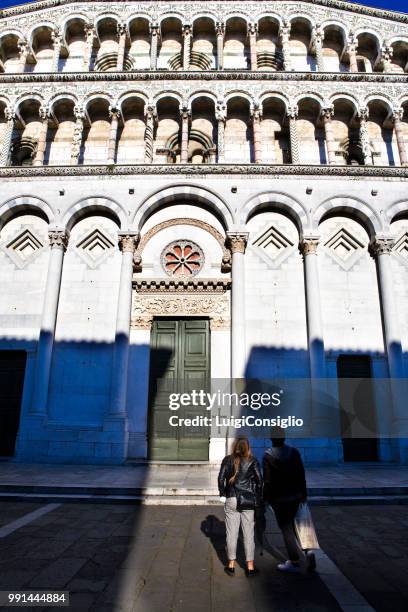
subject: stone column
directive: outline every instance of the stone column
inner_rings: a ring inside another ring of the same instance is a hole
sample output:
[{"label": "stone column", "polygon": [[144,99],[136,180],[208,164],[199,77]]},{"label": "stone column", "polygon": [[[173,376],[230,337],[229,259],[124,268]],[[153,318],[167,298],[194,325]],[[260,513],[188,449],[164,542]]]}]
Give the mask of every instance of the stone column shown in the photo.
[{"label": "stone column", "polygon": [[227,232],[227,239],[232,255],[232,280],[231,303],[231,378],[244,378],[246,366],[245,315],[245,265],[244,256],[249,235],[247,232]]},{"label": "stone column", "polygon": [[397,432],[401,432],[401,428],[404,428],[405,437],[408,437],[407,425],[408,421],[408,414],[406,410],[406,395],[404,395],[400,378],[404,380],[404,366],[401,337],[398,313],[394,291],[394,284],[391,256],[394,241],[392,237],[379,235],[370,242],[370,251],[376,259],[379,291],[382,310],[382,318],[384,341],[388,364],[389,375],[391,379],[391,387],[393,398],[394,424]]},{"label": "stone column", "polygon": [[84,56],[84,61],[83,70],[87,72],[91,69],[91,65],[94,42],[96,36],[96,32],[93,24],[87,23],[85,26],[85,36],[86,38]]},{"label": "stone column", "polygon": [[180,163],[188,163],[188,154],[189,134],[189,130],[190,110],[184,105],[180,110],[181,114],[181,150]]},{"label": "stone column", "polygon": [[153,159],[154,133],[154,128],[156,117],[157,116],[155,107],[152,105],[147,105],[145,108],[145,117],[146,125],[144,138],[145,146],[144,163],[152,163]]},{"label": "stone column", "polygon": [[217,53],[217,69],[222,71],[223,67],[224,43],[225,28],[225,24],[221,22],[217,22],[216,27]]},{"label": "stone column", "polygon": [[350,73],[358,73],[357,54],[357,49],[358,43],[353,34],[351,34],[348,41],[347,49],[347,53],[349,57]]},{"label": "stone column", "polygon": [[123,71],[124,69],[125,50],[126,44],[126,38],[127,34],[126,29],[126,24],[120,23],[117,25],[118,39],[118,49],[117,64],[117,68],[116,66],[117,71]]},{"label": "stone column", "polygon": [[408,161],[407,148],[404,137],[404,134],[401,123],[403,116],[404,112],[405,111],[401,108],[393,110],[393,115],[394,127],[395,131],[401,166],[408,166]]},{"label": "stone column", "polygon": [[391,72],[391,60],[393,56],[393,50],[392,46],[386,44],[381,48],[380,55],[380,61],[382,66],[383,72]]},{"label": "stone column", "polygon": [[279,31],[279,37],[282,49],[284,70],[287,71],[291,71],[292,69],[291,63],[290,42],[289,44],[290,39],[290,35],[291,25],[287,23],[282,25]]},{"label": "stone column", "polygon": [[312,31],[312,44],[315,53],[317,66],[319,72],[324,72],[324,67],[323,46],[324,32],[319,26],[315,26]]},{"label": "stone column", "polygon": [[19,63],[17,68],[17,72],[20,73],[24,73],[26,64],[26,62],[29,51],[28,43],[24,40],[22,40],[18,42],[19,55]]},{"label": "stone column", "polygon": [[160,26],[157,24],[150,24],[150,70],[157,70],[157,64],[158,44],[160,33]]},{"label": "stone column", "polygon": [[120,281],[117,310],[115,340],[112,370],[111,389],[111,399],[108,417],[124,417],[126,414],[126,398],[128,371],[129,341],[132,300],[133,256],[139,240],[139,234],[136,232],[119,232],[119,246],[122,253],[122,259]]},{"label": "stone column", "polygon": [[45,107],[40,107],[39,111],[39,115],[42,121],[40,131],[37,147],[36,153],[33,162],[33,166],[40,166],[44,165],[44,158],[46,146],[47,138],[48,124],[49,116],[48,111]]},{"label": "stone column", "polygon": [[262,130],[261,126],[262,112],[262,108],[255,108],[252,112],[253,129],[254,147],[254,162],[259,164],[262,163]]},{"label": "stone column", "polygon": [[37,415],[46,416],[49,384],[56,326],[64,255],[68,242],[68,235],[65,229],[51,228],[49,232],[50,249],[48,269],[41,323],[41,328],[37,350],[33,397],[30,412]]},{"label": "stone column", "polygon": [[182,61],[183,70],[189,70],[190,66],[191,43],[192,31],[192,26],[189,24],[184,24],[182,28],[183,38],[183,63]]},{"label": "stone column", "polygon": [[360,141],[363,153],[364,161],[364,165],[373,165],[373,162],[370,145],[367,124],[369,114],[368,107],[360,109],[358,114],[360,121]]},{"label": "stone column", "polygon": [[329,165],[336,165],[336,151],[333,131],[332,122],[332,118],[334,114],[333,106],[328,106],[321,109],[321,115],[323,120],[324,126],[326,143],[328,160]]},{"label": "stone column", "polygon": [[226,114],[226,104],[222,101],[217,103],[215,115],[217,122],[218,127],[217,132],[217,159],[218,163],[223,163],[225,160],[225,143],[224,136],[225,132]]},{"label": "stone column", "polygon": [[298,106],[292,106],[287,109],[287,115],[289,120],[290,142],[291,156],[291,160],[293,164],[299,164],[300,160],[299,153],[299,146],[297,126]]},{"label": "stone column", "polygon": [[255,23],[249,23],[248,26],[248,32],[250,47],[250,70],[254,71],[258,69],[257,62],[257,39],[258,25]]},{"label": "stone column", "polygon": [[85,114],[83,108],[76,106],[74,109],[74,115],[76,119],[73,137],[71,148],[71,165],[78,165],[79,161],[81,150],[83,134]]},{"label": "stone column", "polygon": [[7,123],[5,131],[3,135],[3,141],[1,146],[0,161],[0,166],[3,167],[9,164],[10,153],[12,138],[15,122],[15,113],[13,109],[7,106],[4,111]]},{"label": "stone column", "polygon": [[58,72],[59,65],[60,53],[62,41],[62,35],[59,30],[55,30],[57,31],[52,31],[53,51],[53,58],[52,63],[51,72]]},{"label": "stone column", "polygon": [[108,148],[108,158],[107,163],[111,165],[115,163],[116,152],[117,138],[119,121],[120,113],[119,109],[115,107],[109,107],[109,115],[111,119],[111,123],[110,130]]}]

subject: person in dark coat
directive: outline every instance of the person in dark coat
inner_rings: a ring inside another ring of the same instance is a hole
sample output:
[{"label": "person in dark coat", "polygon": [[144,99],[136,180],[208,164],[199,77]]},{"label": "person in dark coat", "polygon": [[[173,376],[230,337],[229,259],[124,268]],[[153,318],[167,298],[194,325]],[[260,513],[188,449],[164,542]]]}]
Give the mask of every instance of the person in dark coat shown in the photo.
[{"label": "person in dark coat", "polygon": [[272,447],[264,453],[263,462],[263,470],[264,488],[263,492],[264,502],[269,504],[273,508],[279,528],[281,529],[288,555],[288,560],[284,563],[280,563],[277,567],[280,571],[296,573],[306,569],[314,569],[315,560],[312,554],[306,556],[302,549],[295,530],[294,521],[299,505],[307,500],[307,491],[304,466],[299,451],[295,448],[285,443],[284,430],[278,428],[272,432]]}]

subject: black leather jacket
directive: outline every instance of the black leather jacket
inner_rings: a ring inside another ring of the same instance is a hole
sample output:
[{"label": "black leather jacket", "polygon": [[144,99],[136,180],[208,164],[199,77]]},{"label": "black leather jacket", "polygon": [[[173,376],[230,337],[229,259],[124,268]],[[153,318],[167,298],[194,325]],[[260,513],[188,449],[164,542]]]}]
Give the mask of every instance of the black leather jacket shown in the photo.
[{"label": "black leather jacket", "polygon": [[236,497],[235,487],[242,491],[247,491],[255,493],[257,499],[260,500],[262,491],[262,478],[259,464],[256,458],[252,457],[247,460],[242,459],[237,475],[232,484],[229,482],[234,473],[234,464],[232,455],[228,455],[223,459],[219,473],[218,480],[219,495],[225,497]]}]

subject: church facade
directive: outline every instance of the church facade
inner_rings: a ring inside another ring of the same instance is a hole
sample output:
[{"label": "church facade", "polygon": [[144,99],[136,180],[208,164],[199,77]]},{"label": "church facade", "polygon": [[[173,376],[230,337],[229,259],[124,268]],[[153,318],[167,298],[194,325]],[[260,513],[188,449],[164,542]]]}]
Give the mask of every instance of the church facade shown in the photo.
[{"label": "church facade", "polygon": [[[6,9],[0,12],[0,374],[0,456],[37,462],[122,463],[127,460],[220,461],[229,440],[215,435],[192,442],[184,431],[166,435],[166,408],[153,381],[189,381],[291,378],[329,381],[335,388],[342,377],[390,381],[390,400],[385,404],[373,393],[372,418],[377,433],[369,443],[354,447],[339,437],[296,440],[308,464],[361,460],[408,463],[408,411],[404,395],[394,389],[408,372],[408,16],[333,0],[301,1],[95,1],[45,0]],[[326,417],[311,404],[311,419]]]}]

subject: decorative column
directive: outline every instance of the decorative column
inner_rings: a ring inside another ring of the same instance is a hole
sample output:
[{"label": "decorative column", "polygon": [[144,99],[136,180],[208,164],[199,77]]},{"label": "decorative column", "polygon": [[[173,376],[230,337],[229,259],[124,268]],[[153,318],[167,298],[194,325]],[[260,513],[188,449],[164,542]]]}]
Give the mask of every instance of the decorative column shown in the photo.
[{"label": "decorative column", "polygon": [[180,163],[188,163],[188,153],[189,133],[189,129],[190,111],[187,106],[183,106],[180,110],[181,114],[181,152]]},{"label": "decorative column", "polygon": [[157,115],[155,107],[152,105],[147,105],[145,108],[145,119],[146,125],[144,138],[145,146],[144,163],[152,163],[153,159],[154,133],[155,120]]},{"label": "decorative column", "polygon": [[41,329],[37,349],[36,364],[34,384],[33,399],[30,412],[40,416],[46,416],[49,384],[57,317],[64,256],[68,243],[68,234],[66,230],[54,227],[49,232],[50,252],[41,323]]},{"label": "decorative column", "polygon": [[224,140],[226,117],[226,106],[224,101],[218,101],[216,106],[215,117],[216,118],[218,127],[217,132],[217,159],[218,163],[223,163],[225,160],[225,138]]},{"label": "decorative column", "polygon": [[119,232],[119,247],[122,253],[122,257],[120,281],[117,310],[115,340],[111,384],[111,399],[108,417],[112,418],[125,417],[126,413],[126,398],[128,371],[129,341],[132,300],[133,258],[139,239],[139,233],[130,231],[128,232]]},{"label": "decorative column", "polygon": [[291,158],[292,164],[299,164],[300,160],[299,153],[299,146],[297,126],[298,105],[287,108],[287,115],[289,120],[290,142]]},{"label": "decorative column", "polygon": [[156,70],[157,68],[158,42],[160,34],[160,26],[157,24],[150,24],[150,70]]},{"label": "decorative column", "polygon": [[52,63],[51,72],[58,72],[59,66],[60,53],[62,41],[62,33],[58,30],[53,30],[51,34],[52,39],[53,43],[53,56]]},{"label": "decorative column", "polygon": [[118,37],[118,49],[117,64],[117,68],[116,66],[117,71],[123,71],[124,67],[125,50],[126,42],[126,24],[122,23],[118,23],[117,27]]},{"label": "decorative column", "polygon": [[29,53],[29,49],[27,41],[23,40],[22,40],[18,42],[19,56],[19,63],[17,68],[17,72],[20,73],[24,73],[28,54]]},{"label": "decorative column", "polygon": [[360,122],[360,141],[362,149],[364,161],[364,165],[373,165],[373,162],[370,145],[368,132],[367,123],[369,112],[367,107],[363,108],[360,108],[358,115]]},{"label": "decorative column", "polygon": [[381,48],[380,55],[380,61],[382,65],[383,72],[391,72],[391,60],[393,56],[393,50],[392,46],[386,44]]},{"label": "decorative column", "polygon": [[336,165],[336,151],[333,131],[332,122],[332,118],[334,114],[334,109],[332,104],[321,109],[321,114],[323,121],[324,127],[328,161],[329,165]]},{"label": "decorative column", "polygon": [[41,106],[39,110],[39,115],[42,122],[41,125],[37,147],[36,153],[33,162],[33,166],[43,166],[46,146],[48,126],[49,115],[47,109]]},{"label": "decorative column", "polygon": [[400,328],[397,308],[395,300],[391,255],[394,242],[392,237],[385,235],[376,235],[370,243],[370,251],[376,259],[379,291],[382,309],[382,317],[384,341],[387,356],[389,373],[393,398],[394,423],[397,434],[405,434],[400,437],[408,437],[408,414],[406,410],[406,397],[403,393],[402,381],[398,379],[404,379],[404,366]]},{"label": "decorative column", "polygon": [[223,67],[224,44],[225,28],[225,24],[221,22],[217,22],[215,29],[216,30],[217,50],[217,69],[222,71]]},{"label": "decorative column", "polygon": [[74,108],[74,115],[76,119],[73,137],[71,148],[71,165],[78,165],[79,161],[81,150],[83,134],[85,114],[83,108],[76,106]]},{"label": "decorative column", "polygon": [[253,131],[254,145],[254,163],[262,163],[262,131],[261,126],[262,112],[262,108],[258,107],[252,110]]},{"label": "decorative column", "polygon": [[227,232],[227,241],[232,254],[232,280],[231,305],[231,379],[245,378],[246,360],[246,352],[245,329],[246,325],[245,316],[245,265],[244,256],[249,236],[248,232]]},{"label": "decorative column", "polygon": [[3,140],[1,148],[0,157],[0,166],[3,167],[9,164],[10,151],[12,139],[13,132],[15,123],[15,114],[14,110],[10,107],[6,107],[4,111],[5,116],[7,122],[5,131],[3,135]]},{"label": "decorative column", "polygon": [[120,110],[115,107],[109,107],[109,115],[111,119],[111,123],[109,136],[108,151],[108,158],[107,163],[111,165],[115,163],[116,148],[117,140],[118,127],[120,114]]},{"label": "decorative column", "polygon": [[190,64],[191,45],[192,27],[190,24],[184,24],[182,28],[183,40],[183,62],[182,66],[184,71],[189,70]]},{"label": "decorative column", "polygon": [[249,23],[248,26],[248,32],[250,47],[250,69],[253,71],[257,70],[257,39],[258,25],[255,23]]},{"label": "decorative column", "polygon": [[404,112],[403,108],[393,109],[393,117],[394,125],[401,166],[408,166],[408,161],[407,148],[404,137],[404,134],[401,123],[403,116]]},{"label": "decorative column", "polygon": [[281,27],[279,31],[279,37],[282,49],[284,70],[287,71],[292,71],[291,60],[290,45],[289,40],[290,42],[290,37],[291,25],[288,23],[284,23]]},{"label": "decorative column", "polygon": [[350,34],[348,41],[347,49],[347,53],[349,57],[350,73],[358,73],[357,54],[357,50],[358,42],[353,34]]},{"label": "decorative column", "polygon": [[324,35],[324,31],[318,26],[313,27],[312,34],[312,44],[316,58],[317,67],[319,72],[324,72],[323,44]]},{"label": "decorative column", "polygon": [[83,71],[90,71],[95,37],[96,37],[96,32],[93,24],[88,23],[84,25],[85,30],[85,34],[86,40],[85,45],[84,58]]}]

